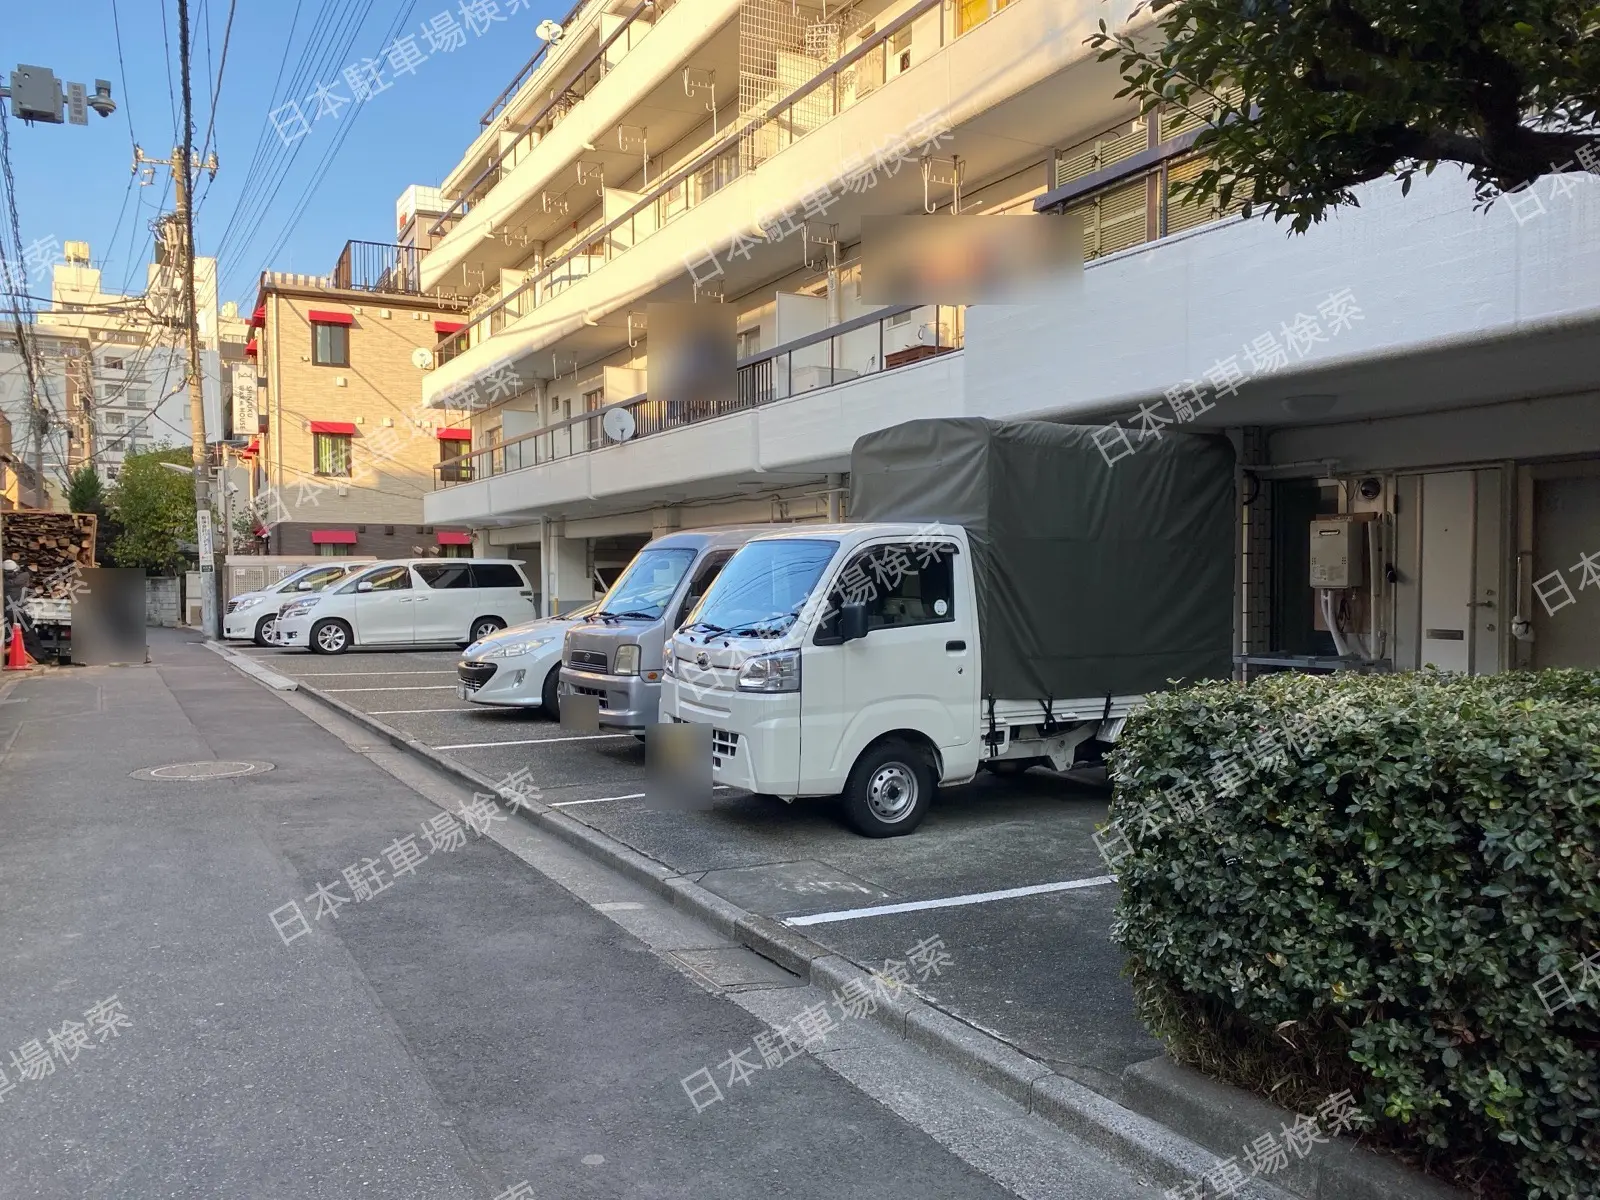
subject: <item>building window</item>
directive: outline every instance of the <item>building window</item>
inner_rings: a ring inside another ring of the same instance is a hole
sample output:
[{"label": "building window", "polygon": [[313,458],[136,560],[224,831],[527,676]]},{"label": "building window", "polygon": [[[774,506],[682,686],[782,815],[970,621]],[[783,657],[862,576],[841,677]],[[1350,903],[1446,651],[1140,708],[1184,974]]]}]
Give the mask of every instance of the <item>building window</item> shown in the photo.
[{"label": "building window", "polygon": [[320,543],[313,546],[314,556],[329,557],[340,557],[349,553],[349,548],[345,545],[330,543]]},{"label": "building window", "polygon": [[342,324],[313,322],[313,365],[349,367],[349,327]]},{"label": "building window", "polygon": [[125,403],[128,408],[146,408],[148,403],[148,390],[141,388],[131,388],[126,391]]},{"label": "building window", "polygon": [[344,434],[314,433],[315,474],[320,476],[347,477],[352,476],[352,437]]},{"label": "building window", "polygon": [[113,427],[120,427],[124,425],[125,421],[125,415],[120,412],[104,412],[104,422],[106,426]]},{"label": "building window", "polygon": [[736,335],[736,359],[742,360],[753,356],[760,352],[760,331],[759,327],[738,331]]},{"label": "building window", "polygon": [[106,357],[103,361],[104,368],[110,370],[124,370],[124,359],[121,357]]}]

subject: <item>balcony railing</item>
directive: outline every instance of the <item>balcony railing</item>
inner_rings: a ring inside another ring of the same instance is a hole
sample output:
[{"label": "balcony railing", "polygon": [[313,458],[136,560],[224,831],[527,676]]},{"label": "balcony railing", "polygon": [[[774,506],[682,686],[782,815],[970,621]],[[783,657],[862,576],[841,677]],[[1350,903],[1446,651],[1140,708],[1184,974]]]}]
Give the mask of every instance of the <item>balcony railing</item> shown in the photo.
[{"label": "balcony railing", "polygon": [[789,342],[738,362],[734,392],[724,400],[695,403],[668,403],[639,395],[542,428],[494,446],[441,462],[435,468],[435,489],[490,477],[578,455],[616,443],[604,431],[604,420],[614,410],[625,410],[634,418],[630,441],[709,420],[952,352],[964,344],[964,308],[927,305],[892,307],[873,312]]},{"label": "balcony railing", "polygon": [[571,239],[569,250],[552,258],[543,268],[438,345],[435,362],[442,364],[515,322],[561,291],[660,230],[683,212],[694,207],[870,94],[883,79],[884,56],[895,35],[927,11],[941,8],[942,0],[921,0],[748,124],[716,139],[690,161],[650,187],[640,200],[611,221],[597,221]]},{"label": "balcony railing", "polygon": [[346,242],[330,278],[331,286],[340,289],[397,294],[422,294],[419,266],[420,258],[415,247],[353,240]]},{"label": "balcony railing", "polygon": [[[608,73],[607,53],[616,42],[630,33],[633,22],[648,8],[654,8],[657,21],[676,0],[641,0],[622,21],[579,66],[568,72],[561,82],[552,88],[549,99],[526,121],[517,126],[515,139],[497,153],[483,170],[461,189],[448,210],[436,220],[430,231],[437,238],[445,225],[466,215],[518,163],[523,159],[548,129],[540,130],[547,118],[551,127],[567,116],[593,85],[586,82],[591,71],[598,67],[600,79]],[[537,68],[537,57],[529,65],[530,72]]]},{"label": "balcony railing", "polygon": [[[554,42],[546,42],[519,71],[512,81],[492,103],[480,119],[480,126],[487,129],[510,104],[520,90],[537,71]],[[569,31],[580,12],[592,0],[579,0],[560,22],[563,31]]]}]

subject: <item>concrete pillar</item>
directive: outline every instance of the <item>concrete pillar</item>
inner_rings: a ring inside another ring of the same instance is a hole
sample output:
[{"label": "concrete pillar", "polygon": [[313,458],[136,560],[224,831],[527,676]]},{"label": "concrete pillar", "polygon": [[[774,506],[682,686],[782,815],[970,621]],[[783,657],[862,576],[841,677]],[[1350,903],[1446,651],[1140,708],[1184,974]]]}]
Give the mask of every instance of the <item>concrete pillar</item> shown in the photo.
[{"label": "concrete pillar", "polygon": [[678,509],[674,507],[653,509],[651,515],[651,538],[655,539],[676,531],[680,528],[680,514]]},{"label": "concrete pillar", "polygon": [[544,616],[556,615],[588,602],[593,598],[593,586],[589,571],[587,539],[565,537],[562,522],[543,517],[541,521],[541,573],[543,580]]},{"label": "concrete pillar", "polygon": [[843,475],[839,473],[829,473],[826,478],[826,482],[828,490],[827,499],[827,519],[829,523],[839,523],[842,519],[843,504],[842,499]]}]

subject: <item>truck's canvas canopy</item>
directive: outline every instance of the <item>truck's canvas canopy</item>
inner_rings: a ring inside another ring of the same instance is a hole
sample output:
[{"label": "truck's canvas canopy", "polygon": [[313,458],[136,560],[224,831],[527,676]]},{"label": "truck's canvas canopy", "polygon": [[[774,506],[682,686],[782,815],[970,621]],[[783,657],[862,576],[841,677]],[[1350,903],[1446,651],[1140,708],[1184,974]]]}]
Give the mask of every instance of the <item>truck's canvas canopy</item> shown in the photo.
[{"label": "truck's canvas canopy", "polygon": [[1234,591],[1234,453],[1223,437],[1169,432],[1148,439],[1111,465],[1096,445],[1093,427],[954,418],[917,420],[861,437],[852,450],[850,520],[947,522],[966,526],[973,546],[985,696],[1000,699],[1071,699],[1152,691],[1173,680],[1225,677],[1231,673]]}]

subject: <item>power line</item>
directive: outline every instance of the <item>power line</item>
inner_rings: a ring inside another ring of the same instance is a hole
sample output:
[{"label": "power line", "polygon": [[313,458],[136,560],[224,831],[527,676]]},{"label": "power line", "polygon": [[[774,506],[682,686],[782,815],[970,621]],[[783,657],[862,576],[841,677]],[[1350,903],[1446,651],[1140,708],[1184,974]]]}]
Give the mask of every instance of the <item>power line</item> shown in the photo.
[{"label": "power line", "polygon": [[205,136],[202,142],[201,158],[205,159],[210,148],[216,120],[217,110],[227,58],[237,0],[230,0],[223,38],[220,60],[211,94],[210,107],[210,115]]},{"label": "power line", "polygon": [[126,67],[121,36],[117,0],[111,0],[116,47],[122,91],[122,107],[127,121],[131,144],[137,145],[131,114],[130,94],[127,82]]},{"label": "power line", "polygon": [[[175,140],[178,132],[178,121],[177,108],[172,79],[171,48],[165,0],[158,0],[162,19],[162,26],[169,97]],[[186,41],[186,28],[180,40],[180,45]]]},{"label": "power line", "polygon": [[[0,104],[0,174],[3,178],[9,221],[9,235],[14,245],[23,288],[26,284],[25,264],[16,199],[16,188],[10,153],[9,122],[5,104]],[[48,428],[48,412],[40,405],[38,372],[35,366],[31,331],[23,321],[17,320],[17,342],[24,366],[32,406],[31,431],[35,444],[35,472],[42,473],[38,470],[44,436]],[[0,232],[0,270],[10,292],[17,295],[12,268],[4,249],[5,234]],[[31,307],[24,298],[23,309]]]}]

